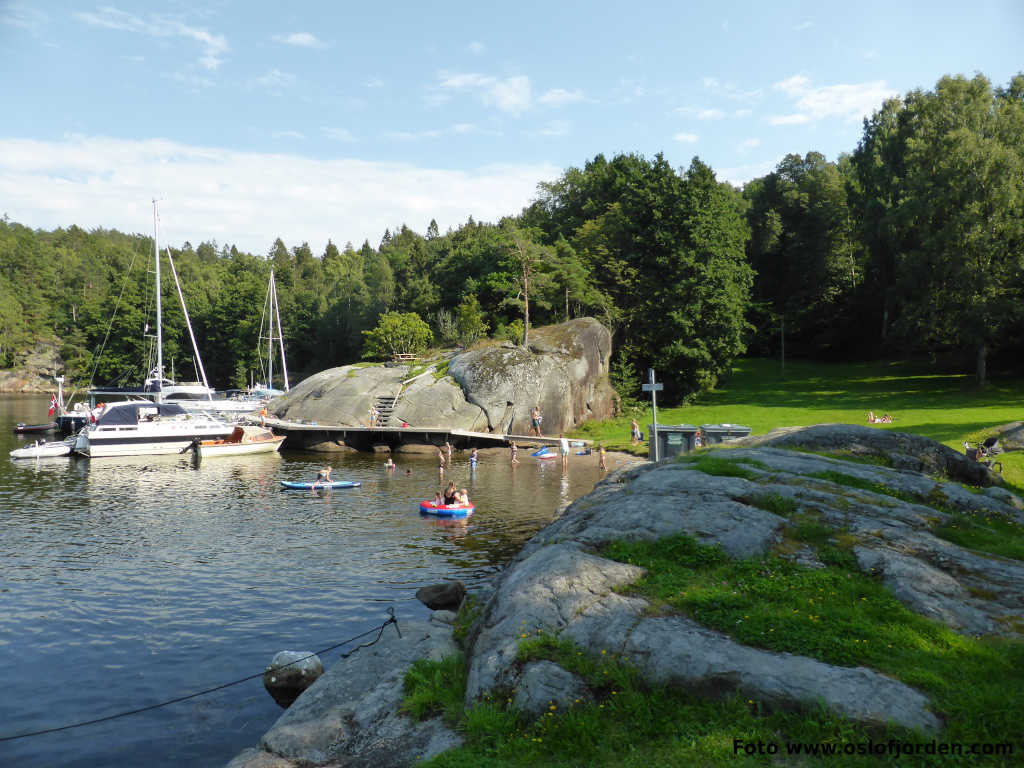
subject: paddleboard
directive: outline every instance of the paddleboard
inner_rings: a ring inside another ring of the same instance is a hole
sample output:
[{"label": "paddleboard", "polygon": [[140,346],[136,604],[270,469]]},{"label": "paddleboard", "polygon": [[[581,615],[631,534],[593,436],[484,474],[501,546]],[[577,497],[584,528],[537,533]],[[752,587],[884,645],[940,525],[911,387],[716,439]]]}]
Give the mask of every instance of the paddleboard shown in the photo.
[{"label": "paddleboard", "polygon": [[281,480],[281,485],[287,489],[292,489],[309,490],[314,488],[314,485],[317,489],[324,488],[329,488],[333,489],[340,488],[350,488],[362,486],[360,482],[350,481],[335,481],[315,483],[313,482],[299,482],[287,481]]}]

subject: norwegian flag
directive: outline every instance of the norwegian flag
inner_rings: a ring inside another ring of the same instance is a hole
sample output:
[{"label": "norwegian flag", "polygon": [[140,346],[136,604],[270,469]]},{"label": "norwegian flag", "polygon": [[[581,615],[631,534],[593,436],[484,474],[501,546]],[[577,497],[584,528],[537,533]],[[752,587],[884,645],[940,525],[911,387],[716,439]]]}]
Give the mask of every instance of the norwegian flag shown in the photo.
[{"label": "norwegian flag", "polygon": [[52,394],[51,399],[51,403],[48,411],[48,415],[53,416],[57,410],[58,402],[56,396]]}]

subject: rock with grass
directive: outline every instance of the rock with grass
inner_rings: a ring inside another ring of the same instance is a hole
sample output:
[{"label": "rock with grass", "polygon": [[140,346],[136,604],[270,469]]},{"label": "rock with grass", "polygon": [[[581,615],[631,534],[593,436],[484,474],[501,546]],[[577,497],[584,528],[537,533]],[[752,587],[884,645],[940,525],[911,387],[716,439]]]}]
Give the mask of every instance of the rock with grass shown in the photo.
[{"label": "rock with grass", "polygon": [[451,626],[420,622],[401,622],[401,637],[394,627],[387,627],[377,643],[358,650],[336,663],[299,697],[262,738],[258,749],[247,750],[230,762],[230,768],[290,768],[331,765],[366,767],[413,765],[461,743],[461,738],[443,724],[439,717],[418,721],[404,715],[401,710],[405,673],[417,659],[440,659],[456,652]]},{"label": "rock with grass", "polygon": [[[867,596],[880,583],[893,603],[963,635],[1020,635],[1024,604],[1021,501],[1012,492],[984,493],[960,483],[967,477],[989,486],[992,479],[963,468],[961,456],[932,441],[860,428],[825,427],[789,431],[727,449],[696,454],[672,463],[635,467],[614,473],[535,536],[502,575],[472,634],[468,655],[467,704],[496,691],[529,686],[519,650],[530,637],[566,638],[593,658],[608,654],[627,660],[652,684],[668,684],[715,696],[739,692],[770,707],[812,708],[820,704],[851,720],[873,725],[893,724],[933,735],[943,727],[927,694],[867,664],[835,664],[817,656],[788,651],[769,626],[741,643],[727,628],[703,626],[698,615],[646,598],[633,587],[648,571],[602,554],[612,543],[694,540],[702,557],[752,564],[758,589],[772,593],[773,563],[784,563],[795,581],[801,571],[826,573],[833,579],[858,579]],[[820,619],[815,608],[806,608],[808,627]],[[816,643],[814,631],[799,641],[812,649]]]}]

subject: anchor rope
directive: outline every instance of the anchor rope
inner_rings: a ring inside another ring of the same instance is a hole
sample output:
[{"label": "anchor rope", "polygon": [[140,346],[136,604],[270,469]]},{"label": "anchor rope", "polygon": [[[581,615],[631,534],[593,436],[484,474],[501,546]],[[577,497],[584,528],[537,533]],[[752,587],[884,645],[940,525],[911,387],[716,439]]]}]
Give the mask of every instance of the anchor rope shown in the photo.
[{"label": "anchor rope", "polygon": [[[252,675],[196,692],[146,706],[98,718],[35,731],[12,735],[0,736],[0,742],[4,742],[68,730],[96,724],[150,711],[219,691],[263,676],[264,671]],[[314,656],[325,654],[376,632],[377,636],[373,640],[361,644],[342,654],[340,658],[346,658],[359,649],[370,646],[379,641],[386,627],[393,624],[400,638],[402,636],[392,606],[387,609],[389,618],[379,626],[291,662],[282,666],[282,668],[300,663]]]}]

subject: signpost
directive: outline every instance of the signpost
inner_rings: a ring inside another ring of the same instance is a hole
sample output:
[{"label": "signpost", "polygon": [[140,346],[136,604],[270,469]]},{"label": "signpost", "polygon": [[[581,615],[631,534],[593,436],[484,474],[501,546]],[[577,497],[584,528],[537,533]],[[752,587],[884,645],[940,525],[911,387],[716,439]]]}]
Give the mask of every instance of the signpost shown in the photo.
[{"label": "signpost", "polygon": [[657,430],[656,397],[656,392],[663,390],[663,384],[656,382],[654,369],[650,368],[648,372],[648,383],[642,385],[642,390],[646,392],[650,392],[652,397],[652,433],[649,438],[653,441],[654,449],[654,459],[656,463],[659,461],[659,448]]}]

